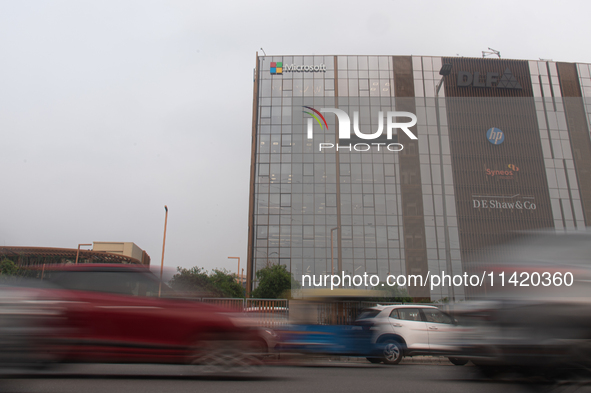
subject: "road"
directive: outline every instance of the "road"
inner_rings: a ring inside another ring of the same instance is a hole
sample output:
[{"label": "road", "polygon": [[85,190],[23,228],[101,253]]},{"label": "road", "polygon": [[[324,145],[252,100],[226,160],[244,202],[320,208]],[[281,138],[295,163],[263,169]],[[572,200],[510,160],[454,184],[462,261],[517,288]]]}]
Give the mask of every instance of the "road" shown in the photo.
[{"label": "road", "polygon": [[32,375],[19,374],[7,375],[0,379],[0,392],[5,393],[106,393],[133,392],[150,393],[219,392],[248,393],[270,392],[293,393],[360,392],[500,392],[591,392],[591,384],[579,382],[545,383],[525,379],[516,375],[507,375],[501,380],[490,380],[482,378],[475,367],[460,367],[448,365],[406,364],[395,366],[374,365],[359,363],[338,363],[332,366],[326,365],[305,366],[293,367],[265,366],[256,375],[234,378],[205,376],[202,371],[190,366],[122,365],[70,365],[57,371],[43,372]]}]

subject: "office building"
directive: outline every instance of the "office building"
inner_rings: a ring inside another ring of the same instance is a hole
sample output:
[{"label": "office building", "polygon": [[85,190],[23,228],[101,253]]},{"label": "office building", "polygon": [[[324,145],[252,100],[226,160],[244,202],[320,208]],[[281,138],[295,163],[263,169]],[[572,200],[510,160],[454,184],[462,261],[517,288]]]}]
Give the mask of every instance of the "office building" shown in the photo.
[{"label": "office building", "polygon": [[[254,87],[247,280],[249,289],[256,286],[256,271],[270,264],[283,263],[298,281],[303,274],[378,274],[383,283],[388,275],[464,274],[480,249],[510,241],[519,231],[545,228],[583,230],[591,221],[591,77],[589,64],[481,58],[414,56],[257,56]],[[470,298],[470,289],[463,286],[440,286],[432,289],[428,286],[407,286],[408,293],[416,299]],[[405,129],[400,125],[413,123],[413,115],[417,123]]]}]

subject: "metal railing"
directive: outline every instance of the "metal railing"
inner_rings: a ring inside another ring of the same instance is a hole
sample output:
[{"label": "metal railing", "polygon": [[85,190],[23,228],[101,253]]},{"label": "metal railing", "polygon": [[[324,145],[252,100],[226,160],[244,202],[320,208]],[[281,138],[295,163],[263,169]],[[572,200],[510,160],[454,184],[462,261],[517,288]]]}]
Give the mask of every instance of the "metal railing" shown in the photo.
[{"label": "metal railing", "polygon": [[275,327],[289,324],[288,299],[263,299],[223,298],[209,298],[205,297],[196,299],[204,303],[210,304],[225,308],[234,312],[242,313],[253,321],[257,326],[271,327]]},{"label": "metal railing", "polygon": [[[242,313],[253,321],[257,326],[272,327],[277,327],[289,324],[289,300],[285,299],[264,299],[222,298],[197,298],[201,302],[222,307],[232,311]],[[335,302],[317,303],[317,324],[324,325],[349,325],[354,323],[358,316],[361,310],[379,305],[383,306],[394,305],[413,305],[416,303],[387,302],[365,301],[335,301]],[[442,304],[435,304],[419,303],[420,306],[434,306],[442,308]]]},{"label": "metal railing", "polygon": [[246,299],[246,305],[244,312],[251,318],[258,322],[259,326],[275,327],[289,324],[289,318],[288,299]]},{"label": "metal railing", "polygon": [[210,304],[222,307],[238,312],[242,312],[244,309],[244,299],[240,298],[201,298],[200,301],[204,303]]}]

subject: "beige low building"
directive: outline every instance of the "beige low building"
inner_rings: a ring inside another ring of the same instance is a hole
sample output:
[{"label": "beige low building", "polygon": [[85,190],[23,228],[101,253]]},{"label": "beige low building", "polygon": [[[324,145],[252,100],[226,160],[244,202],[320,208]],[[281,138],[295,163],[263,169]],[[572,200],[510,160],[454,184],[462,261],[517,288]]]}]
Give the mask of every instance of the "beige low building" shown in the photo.
[{"label": "beige low building", "polygon": [[150,257],[147,253],[132,242],[94,242],[93,246],[93,250],[82,249],[80,246],[88,246],[91,244],[81,244],[76,248],[29,247],[25,246],[0,246],[0,260],[8,259],[14,262],[19,266],[40,266],[48,264],[89,263],[111,264],[112,263],[150,265]]},{"label": "beige low building", "polygon": [[105,252],[105,253],[121,255],[133,258],[139,261],[143,265],[150,266],[150,258],[148,254],[134,243],[132,242],[93,242],[93,250],[91,251],[98,252]]}]

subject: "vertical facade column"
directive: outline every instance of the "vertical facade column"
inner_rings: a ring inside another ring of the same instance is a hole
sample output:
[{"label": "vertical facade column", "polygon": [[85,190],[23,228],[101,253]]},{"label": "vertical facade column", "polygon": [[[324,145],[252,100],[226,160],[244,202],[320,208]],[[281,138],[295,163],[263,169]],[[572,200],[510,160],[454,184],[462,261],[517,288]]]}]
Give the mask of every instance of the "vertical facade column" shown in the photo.
[{"label": "vertical facade column", "polygon": [[[529,65],[533,91],[537,114],[540,137],[542,142],[543,152],[555,229],[572,229],[585,226],[580,201],[578,182],[575,172],[571,143],[571,137],[567,123],[565,108],[566,103],[563,99],[557,67],[555,62],[530,61]],[[571,106],[571,122],[575,120],[572,116],[576,109]],[[574,74],[571,82],[577,82]],[[579,89],[573,89],[574,93]]]},{"label": "vertical facade column", "polygon": [[591,226],[591,141],[589,131],[589,122],[591,115],[591,109],[585,105],[591,104],[591,79],[589,75],[588,64],[556,63],[557,72],[562,93],[562,99],[572,154],[572,165],[566,168],[569,182],[572,208],[577,229],[581,229],[587,226]]},{"label": "vertical facade column", "polygon": [[[405,238],[404,243],[406,275],[421,275],[425,280],[429,271],[428,267],[425,240],[425,231],[420,166],[418,150],[418,142],[409,138],[405,133],[398,133],[398,142],[402,144],[404,148],[399,155],[400,180],[402,209],[402,218]],[[393,56],[395,103],[397,111],[406,111],[416,114],[416,109],[412,60],[411,56]],[[421,287],[408,287],[410,297],[421,299],[430,299],[429,286]],[[415,125],[411,130],[416,136],[417,130]]]},{"label": "vertical facade column", "polygon": [[[337,251],[338,249],[337,258],[338,274],[342,274],[343,269],[342,262],[342,247],[341,224],[341,207],[340,172],[340,164],[338,148],[335,153],[336,157],[335,161],[336,163],[336,176],[337,182],[336,187],[337,209]],[[335,108],[338,108],[339,89],[338,88],[338,60],[337,56],[334,56],[334,68],[335,72],[334,74]],[[339,145],[339,123],[335,121],[335,145]]]},{"label": "vertical facade column", "polygon": [[[441,57],[418,57],[413,57],[413,73],[415,88],[418,136],[423,202],[428,267],[431,274],[440,274],[459,275],[463,274],[457,220],[453,173],[451,163],[449,136],[446,107],[445,88],[440,89],[438,103],[435,97],[437,84],[441,78],[439,74],[442,64]],[[460,300],[464,298],[464,286],[453,287],[441,285],[430,290],[431,301],[444,298]],[[445,233],[447,229],[449,244],[445,243]],[[437,119],[437,109],[435,105],[439,105],[439,119]]]},{"label": "vertical facade column", "polygon": [[248,235],[247,268],[246,297],[250,297],[250,293],[252,289],[252,285],[254,270],[254,246],[255,238],[254,215],[255,193],[255,184],[256,166],[257,162],[256,158],[257,148],[257,132],[258,110],[259,84],[259,57],[257,51],[256,58],[256,67],[254,73],[253,104],[252,123],[251,157],[250,177],[249,208]]}]

